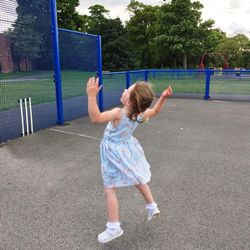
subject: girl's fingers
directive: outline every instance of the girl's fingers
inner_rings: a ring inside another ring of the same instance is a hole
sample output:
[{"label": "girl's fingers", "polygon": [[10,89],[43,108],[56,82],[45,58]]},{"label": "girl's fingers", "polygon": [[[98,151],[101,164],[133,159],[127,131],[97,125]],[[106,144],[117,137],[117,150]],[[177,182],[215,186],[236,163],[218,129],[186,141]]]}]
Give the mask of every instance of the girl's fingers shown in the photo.
[{"label": "girl's fingers", "polygon": [[92,86],[90,85],[94,86],[98,86],[99,82],[99,78],[91,77],[90,77],[87,83],[87,86]]},{"label": "girl's fingers", "polygon": [[172,87],[170,86],[169,85],[168,90],[169,95],[173,94],[172,93]]},{"label": "girl's fingers", "polygon": [[169,87],[163,91],[163,96],[166,97],[170,96],[172,93],[172,87],[171,86],[167,86]]},{"label": "girl's fingers", "polygon": [[88,85],[91,85],[92,83],[92,77],[90,77],[88,81]]},{"label": "girl's fingers", "polygon": [[91,84],[91,79],[90,77],[87,83],[87,86],[90,86]]},{"label": "girl's fingers", "polygon": [[99,77],[95,78],[95,83],[98,87],[99,83]]},{"label": "girl's fingers", "polygon": [[87,84],[87,88],[88,94],[94,94],[94,93],[96,94],[101,90],[102,86],[103,85],[99,86],[99,78],[94,77],[90,77],[88,80]]}]

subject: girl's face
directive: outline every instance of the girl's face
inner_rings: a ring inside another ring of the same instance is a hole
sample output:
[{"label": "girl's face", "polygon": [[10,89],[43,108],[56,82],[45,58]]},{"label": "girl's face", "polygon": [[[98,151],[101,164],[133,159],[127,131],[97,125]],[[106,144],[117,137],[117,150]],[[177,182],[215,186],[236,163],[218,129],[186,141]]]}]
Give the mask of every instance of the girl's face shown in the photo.
[{"label": "girl's face", "polygon": [[129,105],[130,101],[130,93],[133,89],[134,88],[134,84],[132,85],[127,89],[124,89],[124,90],[120,99],[121,103],[124,105]]}]

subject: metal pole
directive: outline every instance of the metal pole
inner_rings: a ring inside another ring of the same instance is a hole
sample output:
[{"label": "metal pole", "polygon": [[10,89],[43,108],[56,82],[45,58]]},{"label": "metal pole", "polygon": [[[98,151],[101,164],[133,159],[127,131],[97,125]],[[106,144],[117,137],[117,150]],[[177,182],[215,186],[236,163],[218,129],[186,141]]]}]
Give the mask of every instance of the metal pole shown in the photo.
[{"label": "metal pole", "polygon": [[127,90],[130,86],[130,73],[128,70],[126,73],[126,88]]},{"label": "metal pole", "polygon": [[[102,73],[102,58],[101,41],[101,36],[98,36],[97,40],[98,62],[98,72],[99,82],[99,86],[103,84]],[[99,92],[99,108],[102,113],[104,109],[103,106],[103,90],[102,88]]]},{"label": "metal pole", "polygon": [[56,90],[57,116],[57,123],[60,124],[64,124],[63,101],[62,103],[62,93],[61,74],[60,62],[59,49],[58,28],[57,19],[57,15],[56,0],[51,0],[51,30],[53,38],[53,44],[54,64],[54,81],[56,86]]},{"label": "metal pole", "polygon": [[66,29],[60,28],[58,28],[58,31],[63,32],[75,34],[86,36],[90,37],[94,37],[97,38],[98,36],[99,35],[90,34],[86,33],[73,30]]},{"label": "metal pole", "polygon": [[29,96],[28,100],[29,104],[30,118],[31,133],[32,135],[33,133],[33,119],[32,108],[31,99]]},{"label": "metal pole", "polygon": [[148,80],[148,70],[145,70],[144,75],[144,79],[146,83]]},{"label": "metal pole", "polygon": [[29,124],[28,113],[27,102],[27,98],[24,98],[25,113],[26,121],[26,127],[27,131],[26,134],[29,135]]},{"label": "metal pole", "polygon": [[21,118],[22,133],[22,138],[25,134],[24,129],[24,123],[23,114],[22,99],[19,99],[20,108]]},{"label": "metal pole", "polygon": [[209,69],[205,71],[206,75],[206,79],[205,94],[204,99],[207,100],[210,98],[210,83],[211,73],[211,69],[210,71]]}]

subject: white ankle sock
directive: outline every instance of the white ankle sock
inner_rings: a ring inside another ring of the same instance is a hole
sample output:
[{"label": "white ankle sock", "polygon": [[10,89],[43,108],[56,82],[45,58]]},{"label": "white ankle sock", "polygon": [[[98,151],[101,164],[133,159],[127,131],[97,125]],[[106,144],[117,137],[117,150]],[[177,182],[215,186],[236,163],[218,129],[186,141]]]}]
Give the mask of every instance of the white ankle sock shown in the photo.
[{"label": "white ankle sock", "polygon": [[146,209],[155,209],[153,208],[157,207],[157,204],[154,202],[153,202],[149,204],[146,204]]},{"label": "white ankle sock", "polygon": [[118,221],[116,222],[108,222],[106,225],[109,230],[115,230],[120,228],[120,222]]}]

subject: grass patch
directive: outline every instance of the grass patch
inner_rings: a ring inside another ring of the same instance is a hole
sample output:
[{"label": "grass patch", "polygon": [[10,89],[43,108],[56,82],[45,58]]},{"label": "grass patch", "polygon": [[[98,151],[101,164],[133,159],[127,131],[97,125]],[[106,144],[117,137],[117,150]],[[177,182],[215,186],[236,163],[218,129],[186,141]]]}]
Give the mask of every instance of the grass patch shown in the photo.
[{"label": "grass patch", "polygon": [[[35,104],[51,102],[56,100],[55,91],[55,85],[53,81],[53,71],[33,71],[31,72],[20,72],[8,74],[0,74],[0,110],[5,110],[18,107],[18,100],[25,97],[32,97],[32,103]],[[149,75],[149,81],[155,86],[155,92],[160,92],[169,85],[173,86],[174,93],[205,93],[205,79],[204,75],[190,74],[161,74]],[[86,83],[89,77],[95,75],[95,72],[72,71],[61,71],[63,99],[86,95]],[[227,79],[221,78],[211,78],[211,86],[210,91],[211,95],[215,93],[246,94],[250,94],[250,78],[232,78]],[[122,92],[126,85],[126,77],[123,73],[116,75],[103,75],[103,91],[107,92],[109,91]],[[131,81],[143,80],[144,75],[140,73],[141,74],[131,74]]]}]

